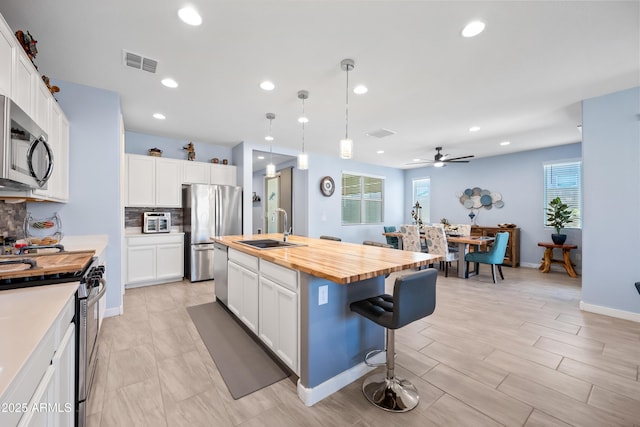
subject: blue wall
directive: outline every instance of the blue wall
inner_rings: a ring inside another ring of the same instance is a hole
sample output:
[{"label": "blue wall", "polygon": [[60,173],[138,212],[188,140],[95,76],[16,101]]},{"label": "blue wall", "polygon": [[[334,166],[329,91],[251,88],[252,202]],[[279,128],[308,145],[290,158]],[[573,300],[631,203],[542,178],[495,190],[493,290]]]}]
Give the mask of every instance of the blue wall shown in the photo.
[{"label": "blue wall", "polygon": [[196,156],[195,161],[208,163],[213,158],[218,158],[221,164],[223,159],[228,159],[229,164],[235,164],[232,160],[232,148],[186,140],[175,139],[158,136],[128,131],[125,134],[125,152],[131,154],[148,155],[149,148],[158,148],[163,151],[162,157],[187,160],[187,152],[182,148],[190,142],[193,142],[195,148]]},{"label": "blue wall", "polygon": [[[572,144],[493,157],[473,159],[469,164],[450,164],[442,168],[426,167],[406,171],[404,183],[406,190],[404,205],[409,206],[413,205],[412,194],[412,179],[430,177],[431,181],[431,222],[438,222],[444,217],[451,223],[470,223],[469,212],[459,201],[457,194],[468,188],[479,187],[501,193],[504,207],[500,209],[494,208],[489,210],[481,208],[477,211],[476,224],[484,226],[495,226],[501,223],[514,223],[520,228],[521,238],[520,248],[521,264],[532,267],[540,265],[543,249],[537,246],[537,242],[548,242],[553,229],[545,226],[545,208],[543,198],[543,164],[550,161],[581,158],[581,143]],[[578,251],[571,251],[579,271],[580,265],[582,242],[582,230],[566,229],[567,243],[578,245]]]},{"label": "blue wall", "polygon": [[108,289],[106,299],[106,309],[119,309],[122,303],[121,288],[121,241],[123,226],[120,205],[121,171],[120,123],[121,113],[119,95],[113,92],[63,81],[54,81],[60,90],[56,97],[70,124],[69,163],[69,202],[65,204],[52,203],[28,203],[27,209],[34,213],[34,217],[47,216],[57,211],[61,214],[64,235],[86,235],[107,234],[109,240],[106,252]]},{"label": "blue wall", "polygon": [[583,101],[583,141],[584,163],[583,183],[584,193],[584,234],[583,303],[636,313],[640,313],[640,296],[634,286],[634,282],[640,281],[640,268],[638,244],[640,240],[640,223],[638,215],[640,211],[640,86],[631,89]]}]

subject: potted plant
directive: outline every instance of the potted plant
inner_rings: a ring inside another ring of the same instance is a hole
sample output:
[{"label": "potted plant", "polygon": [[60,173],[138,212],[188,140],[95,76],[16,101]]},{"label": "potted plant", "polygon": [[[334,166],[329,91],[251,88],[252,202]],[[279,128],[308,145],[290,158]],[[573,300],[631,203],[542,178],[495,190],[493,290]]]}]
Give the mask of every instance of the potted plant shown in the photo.
[{"label": "potted plant", "polygon": [[555,227],[556,233],[551,235],[554,244],[563,245],[568,235],[561,233],[567,223],[571,222],[574,218],[574,210],[569,208],[569,206],[561,201],[560,197],[557,197],[549,202],[549,206],[547,209],[547,226]]}]

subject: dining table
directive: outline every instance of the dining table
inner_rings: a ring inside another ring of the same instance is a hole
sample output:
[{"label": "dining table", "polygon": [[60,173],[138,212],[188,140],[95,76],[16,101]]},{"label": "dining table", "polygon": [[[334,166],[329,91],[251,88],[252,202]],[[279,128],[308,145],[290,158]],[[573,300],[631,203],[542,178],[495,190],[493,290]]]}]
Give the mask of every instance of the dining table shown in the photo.
[{"label": "dining table", "polygon": [[447,243],[456,243],[458,246],[459,259],[458,274],[458,278],[468,278],[469,276],[467,269],[467,264],[464,260],[464,256],[469,252],[470,246],[474,246],[478,249],[485,249],[487,245],[495,240],[495,238],[486,236],[469,236],[447,235]]}]

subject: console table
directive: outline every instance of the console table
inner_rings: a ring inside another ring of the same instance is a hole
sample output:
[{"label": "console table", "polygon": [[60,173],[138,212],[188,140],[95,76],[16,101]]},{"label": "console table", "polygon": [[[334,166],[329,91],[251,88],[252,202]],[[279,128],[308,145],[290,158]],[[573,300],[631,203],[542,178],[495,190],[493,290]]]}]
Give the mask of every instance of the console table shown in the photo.
[{"label": "console table", "polygon": [[[544,247],[545,249],[544,255],[539,269],[544,273],[549,273],[551,264],[554,263],[562,264],[570,277],[576,278],[577,274],[574,269],[570,257],[570,253],[571,249],[576,249],[578,245],[566,245],[568,244],[559,245],[552,243],[538,243],[538,247]],[[563,259],[561,260],[553,259],[553,249],[562,249],[563,255]]]}]

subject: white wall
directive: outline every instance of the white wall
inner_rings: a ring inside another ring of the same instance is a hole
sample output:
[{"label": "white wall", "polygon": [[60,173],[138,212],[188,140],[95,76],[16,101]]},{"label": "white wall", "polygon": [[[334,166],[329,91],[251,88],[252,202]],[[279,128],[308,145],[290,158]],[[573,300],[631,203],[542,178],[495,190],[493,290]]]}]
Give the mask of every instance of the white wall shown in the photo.
[{"label": "white wall", "polygon": [[640,237],[640,87],[630,89],[583,101],[583,142],[584,164],[583,182],[584,194],[584,233],[583,302],[591,306],[586,308],[597,312],[602,307],[636,314],[635,320],[640,322],[640,296],[634,286],[634,282],[640,281],[640,268],[638,244]]},{"label": "white wall", "polygon": [[[469,212],[459,201],[457,194],[468,188],[478,187],[501,193],[504,204],[503,208],[479,209],[476,224],[484,226],[496,226],[501,223],[515,223],[520,229],[521,236],[520,251],[521,264],[532,267],[539,265],[544,250],[537,246],[537,242],[550,242],[553,229],[545,226],[545,208],[543,198],[543,164],[549,161],[581,158],[581,145],[577,143],[567,145],[486,158],[473,159],[467,164],[450,164],[442,168],[427,167],[409,170],[405,174],[406,199],[405,205],[412,206],[412,179],[428,176],[431,178],[431,222],[438,222],[444,217],[451,223],[470,223]],[[568,235],[567,244],[578,244],[578,250],[572,252],[579,272],[582,247],[582,230],[566,229],[563,231]]]}]

